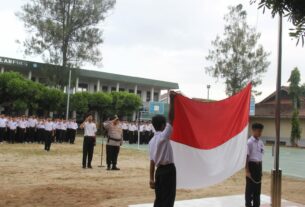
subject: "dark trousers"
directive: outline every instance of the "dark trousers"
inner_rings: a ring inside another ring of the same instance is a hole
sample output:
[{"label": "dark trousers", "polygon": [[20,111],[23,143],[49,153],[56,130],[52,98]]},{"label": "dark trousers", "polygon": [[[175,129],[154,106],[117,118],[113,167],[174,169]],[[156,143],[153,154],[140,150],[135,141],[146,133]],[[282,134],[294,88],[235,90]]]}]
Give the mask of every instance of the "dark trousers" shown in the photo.
[{"label": "dark trousers", "polygon": [[36,142],[35,132],[35,128],[34,127],[30,127],[29,129],[28,127],[27,136],[27,142],[32,142],[32,144],[35,140]]},{"label": "dark trousers", "polygon": [[6,128],[0,128],[0,142],[4,141],[6,136]]},{"label": "dark trousers", "polygon": [[45,139],[45,150],[50,151],[50,149],[52,141],[52,132],[50,131],[45,131],[45,137],[44,135]]},{"label": "dark trousers", "polygon": [[134,143],[134,131],[129,131],[128,134],[129,139],[129,143],[132,144]]},{"label": "dark trousers", "polygon": [[76,130],[72,129],[68,129],[69,140],[70,144],[74,144],[75,140],[76,132]]},{"label": "dark trousers", "polygon": [[18,138],[20,143],[23,143],[25,141],[26,135],[26,129],[24,128],[19,128],[18,133]]},{"label": "dark trousers", "polygon": [[15,143],[16,139],[15,141],[16,135],[16,130],[9,130],[9,143]]},{"label": "dark trousers", "polygon": [[163,166],[159,166],[156,171],[155,178],[155,192],[156,198],[154,203],[154,207],[173,207],[174,205],[176,194],[176,169],[174,164],[168,164],[170,165]]},{"label": "dark trousers", "polygon": [[92,160],[93,156],[94,149],[95,139],[94,137],[85,136],[84,138],[83,147],[83,159],[82,163],[83,167],[87,167],[86,166],[90,167],[91,165]]},{"label": "dark trousers", "polygon": [[123,139],[124,141],[128,141],[129,139],[128,132],[129,134],[128,130],[123,130]]},{"label": "dark trousers", "polygon": [[106,151],[107,159],[106,157],[107,165],[109,168],[112,164],[112,167],[116,167],[117,163],[118,156],[119,154],[120,148],[121,147],[117,146],[106,145]]},{"label": "dark trousers", "polygon": [[251,179],[247,177],[246,180],[246,188],[245,193],[246,207],[259,207],[260,205],[261,184],[262,172],[262,165],[261,163],[249,162],[248,165],[251,176],[252,179]]}]

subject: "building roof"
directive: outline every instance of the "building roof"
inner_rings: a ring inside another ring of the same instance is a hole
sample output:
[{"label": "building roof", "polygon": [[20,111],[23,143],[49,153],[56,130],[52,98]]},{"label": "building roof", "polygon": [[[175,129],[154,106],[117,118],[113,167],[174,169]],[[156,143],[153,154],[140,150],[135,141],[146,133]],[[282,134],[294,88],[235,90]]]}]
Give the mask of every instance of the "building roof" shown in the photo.
[{"label": "building roof", "polygon": [[[78,73],[80,77],[99,79],[114,81],[126,83],[129,83],[141,85],[152,86],[158,87],[164,89],[179,89],[179,87],[178,83],[164,81],[145,78],[136,77],[132,76],[122,75],[94,70],[82,69],[75,69]],[[23,60],[4,57],[0,57],[0,66],[12,66],[20,68],[25,69],[31,70],[42,69],[45,67],[58,67],[57,65],[53,65],[49,64],[30,61]]]}]

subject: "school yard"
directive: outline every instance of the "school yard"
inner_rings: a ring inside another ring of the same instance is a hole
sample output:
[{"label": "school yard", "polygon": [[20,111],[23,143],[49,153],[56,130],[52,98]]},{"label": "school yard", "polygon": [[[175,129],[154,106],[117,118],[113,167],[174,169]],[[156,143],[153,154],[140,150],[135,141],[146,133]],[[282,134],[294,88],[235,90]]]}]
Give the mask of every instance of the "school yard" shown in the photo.
[{"label": "school yard", "polygon": [[[75,145],[61,144],[53,144],[50,152],[44,152],[42,145],[34,144],[17,144],[13,145],[5,144],[0,145],[0,206],[46,207],[50,206],[63,207],[71,206],[80,207],[118,207],[141,203],[152,203],[154,196],[153,191],[149,189],[148,184],[149,173],[148,171],[149,165],[146,147],[141,146],[141,150],[134,149],[138,147],[126,145],[122,148],[119,160],[119,166],[122,171],[108,171],[104,168],[99,168],[101,147],[100,142],[96,145],[92,169],[81,169],[82,143],[82,139],[78,138]],[[305,160],[305,149],[298,149],[282,148],[282,156],[281,160],[284,171],[284,174],[293,175],[297,177],[287,176],[283,176],[283,189],[282,198],[305,205]],[[191,191],[187,190],[178,190],[177,195],[177,200],[181,200],[230,195],[238,195],[243,193],[245,184],[244,172],[242,171],[225,182],[207,189]],[[270,174],[268,169],[272,167],[271,146],[266,149],[266,159],[264,167],[265,172],[263,179],[263,194],[270,195]]]}]

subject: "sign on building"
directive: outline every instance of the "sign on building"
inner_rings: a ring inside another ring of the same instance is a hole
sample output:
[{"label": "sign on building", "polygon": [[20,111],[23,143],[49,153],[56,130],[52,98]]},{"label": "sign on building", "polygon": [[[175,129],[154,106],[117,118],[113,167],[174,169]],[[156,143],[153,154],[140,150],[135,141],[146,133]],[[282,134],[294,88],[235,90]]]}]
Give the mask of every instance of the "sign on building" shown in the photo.
[{"label": "sign on building", "polygon": [[150,102],[149,105],[149,113],[152,114],[164,114],[164,103],[162,102]]},{"label": "sign on building", "polygon": [[251,96],[250,105],[250,116],[255,116],[255,97],[253,96]]}]

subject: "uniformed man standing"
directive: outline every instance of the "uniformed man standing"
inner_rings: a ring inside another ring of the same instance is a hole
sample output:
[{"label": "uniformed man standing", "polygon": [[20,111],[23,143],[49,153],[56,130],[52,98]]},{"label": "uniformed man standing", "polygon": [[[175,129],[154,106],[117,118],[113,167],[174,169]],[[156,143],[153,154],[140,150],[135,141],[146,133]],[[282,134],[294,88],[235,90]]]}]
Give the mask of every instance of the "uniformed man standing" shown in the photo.
[{"label": "uniformed man standing", "polygon": [[19,141],[20,143],[24,143],[26,140],[25,141],[26,136],[27,122],[24,116],[23,116],[19,119],[18,124],[18,129],[19,127],[18,135]]},{"label": "uniformed man standing", "polygon": [[14,144],[16,140],[16,139],[17,123],[15,118],[10,118],[9,122],[8,120],[8,126],[7,124],[9,131],[9,143],[10,143]]},{"label": "uniformed man standing", "polygon": [[[107,163],[107,170],[120,170],[117,166],[117,162],[118,156],[120,149],[120,147],[123,143],[123,132],[122,127],[120,123],[119,119],[116,115],[111,121],[108,121],[104,122],[104,126],[107,131],[108,135],[108,138],[106,148],[106,153],[107,159],[106,157]],[[112,164],[112,168],[111,166]]]},{"label": "uniformed man standing", "polygon": [[54,124],[51,119],[47,119],[44,124],[45,128],[45,149],[46,151],[50,151],[51,144],[52,142],[52,138],[54,130]]},{"label": "uniformed man standing", "polygon": [[262,176],[262,160],[264,152],[264,145],[262,141],[260,139],[264,127],[262,124],[258,123],[254,123],[252,126],[252,136],[249,138],[248,143],[248,149],[246,165],[246,186],[245,195],[246,207],[259,207],[260,205],[261,184]]},{"label": "uniformed man standing", "polygon": [[174,121],[174,98],[177,93],[171,92],[170,95],[170,106],[168,118],[168,123],[166,123],[166,118],[162,115],[157,115],[152,118],[152,124],[156,131],[152,139],[149,143],[150,167],[150,187],[155,190],[155,197],[154,207],[173,207],[174,205],[176,194],[176,169],[174,163],[173,151],[171,145],[170,140],[173,130],[172,126]]},{"label": "uniformed man standing", "polygon": [[4,115],[0,114],[0,144],[2,144],[2,143],[6,138],[6,134],[7,120]]},{"label": "uniformed man standing", "polygon": [[92,167],[91,163],[92,161],[94,149],[94,147],[96,140],[96,134],[97,130],[96,125],[93,121],[93,117],[90,114],[80,126],[81,129],[84,129],[84,133],[83,150],[83,154],[82,167],[85,168],[87,167],[91,169]]},{"label": "uniformed man standing", "polygon": [[73,119],[73,121],[72,119],[68,125],[69,133],[69,140],[70,144],[74,144],[77,130],[78,128],[78,124],[77,124],[75,119]]},{"label": "uniformed man standing", "polygon": [[37,119],[33,116],[32,116],[28,119],[28,123],[27,126],[28,124],[27,142],[31,142],[32,143],[37,141],[35,136],[37,123]]}]

